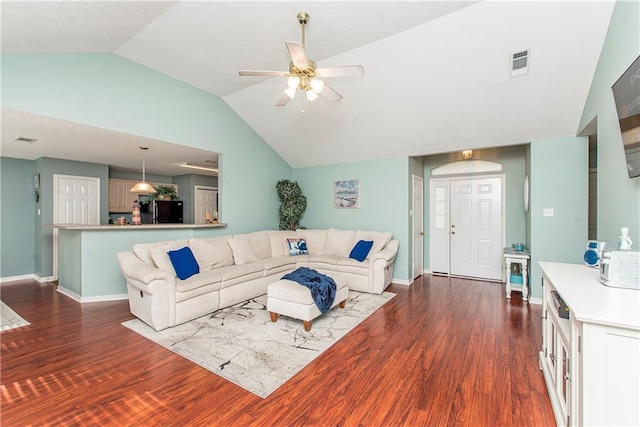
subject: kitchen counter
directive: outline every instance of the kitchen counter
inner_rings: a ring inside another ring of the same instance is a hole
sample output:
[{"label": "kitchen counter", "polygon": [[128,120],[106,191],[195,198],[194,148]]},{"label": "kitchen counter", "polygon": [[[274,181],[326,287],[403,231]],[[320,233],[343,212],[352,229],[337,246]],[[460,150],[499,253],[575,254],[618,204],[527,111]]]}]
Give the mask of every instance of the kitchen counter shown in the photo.
[{"label": "kitchen counter", "polygon": [[101,225],[71,224],[51,224],[50,227],[62,230],[118,230],[122,231],[127,230],[136,230],[138,231],[146,229],[182,229],[205,228],[215,228],[226,227],[227,223],[195,224],[167,223],[165,224],[148,224],[134,225],[130,224],[122,225],[115,224]]}]

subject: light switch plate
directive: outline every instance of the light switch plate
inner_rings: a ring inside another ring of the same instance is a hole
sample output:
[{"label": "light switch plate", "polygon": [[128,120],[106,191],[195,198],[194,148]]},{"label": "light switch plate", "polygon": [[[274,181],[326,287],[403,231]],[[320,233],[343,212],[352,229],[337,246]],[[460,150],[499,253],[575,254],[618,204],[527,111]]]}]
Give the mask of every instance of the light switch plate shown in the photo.
[{"label": "light switch plate", "polygon": [[554,209],[552,208],[544,208],[543,211],[543,216],[548,217],[553,217],[554,215]]}]

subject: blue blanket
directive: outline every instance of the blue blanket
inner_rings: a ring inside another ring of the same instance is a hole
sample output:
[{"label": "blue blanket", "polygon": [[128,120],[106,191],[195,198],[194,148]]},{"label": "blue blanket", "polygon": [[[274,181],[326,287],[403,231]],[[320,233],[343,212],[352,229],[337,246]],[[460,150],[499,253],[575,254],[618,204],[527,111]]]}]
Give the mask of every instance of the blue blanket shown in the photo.
[{"label": "blue blanket", "polygon": [[335,299],[336,291],[337,287],[335,282],[332,278],[317,271],[306,267],[301,267],[282,277],[282,279],[295,281],[300,284],[310,289],[312,297],[319,310],[324,314],[330,309]]}]

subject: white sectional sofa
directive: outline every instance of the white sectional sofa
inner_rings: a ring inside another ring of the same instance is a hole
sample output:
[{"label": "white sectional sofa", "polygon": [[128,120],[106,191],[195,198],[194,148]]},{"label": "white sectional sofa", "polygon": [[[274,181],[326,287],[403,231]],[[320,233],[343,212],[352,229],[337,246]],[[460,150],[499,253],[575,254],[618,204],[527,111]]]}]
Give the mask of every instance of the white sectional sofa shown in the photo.
[{"label": "white sectional sofa", "polygon": [[[390,284],[399,244],[388,232],[328,229],[302,229],[295,231],[261,231],[247,234],[136,244],[131,251],[117,253],[120,267],[126,281],[131,312],[136,316],[157,330],[177,325],[213,312],[217,310],[267,293],[268,285],[278,280],[284,275],[300,267],[312,268],[324,274],[340,273],[346,277],[348,288],[357,291],[380,294]],[[189,247],[199,267],[199,272],[184,280],[178,278],[167,252],[184,248]],[[350,258],[350,252],[360,240],[373,242],[371,249],[363,262]],[[291,256],[289,248],[288,239],[305,239],[309,254]]]}]

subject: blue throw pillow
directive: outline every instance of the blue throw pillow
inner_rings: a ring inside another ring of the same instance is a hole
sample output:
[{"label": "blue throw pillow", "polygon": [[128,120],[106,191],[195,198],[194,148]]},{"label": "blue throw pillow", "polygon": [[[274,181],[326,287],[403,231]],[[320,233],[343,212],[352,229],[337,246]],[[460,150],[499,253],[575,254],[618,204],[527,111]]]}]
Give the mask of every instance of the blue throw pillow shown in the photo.
[{"label": "blue throw pillow", "polygon": [[184,247],[178,250],[169,251],[168,254],[178,278],[182,280],[185,280],[195,274],[199,273],[199,266],[190,248],[188,247]]},{"label": "blue throw pillow", "polygon": [[356,260],[361,262],[365,260],[373,245],[373,241],[360,240],[356,244],[352,250],[350,254],[350,258],[356,259]]}]

